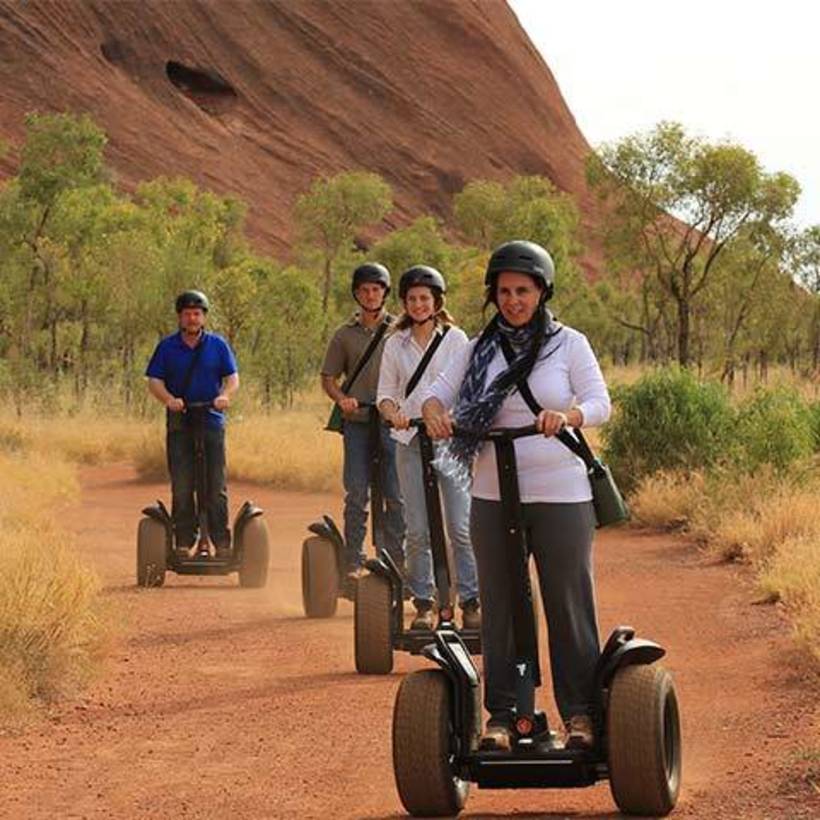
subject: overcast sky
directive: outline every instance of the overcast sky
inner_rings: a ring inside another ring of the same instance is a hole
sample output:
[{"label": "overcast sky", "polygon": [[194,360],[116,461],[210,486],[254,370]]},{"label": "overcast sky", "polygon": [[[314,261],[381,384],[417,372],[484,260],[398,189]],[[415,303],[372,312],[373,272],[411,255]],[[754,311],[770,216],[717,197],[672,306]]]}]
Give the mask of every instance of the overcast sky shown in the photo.
[{"label": "overcast sky", "polygon": [[780,0],[776,3],[732,0],[690,0],[675,5],[644,0],[557,2],[550,0],[508,0],[515,13],[551,69],[582,132],[593,145],[647,129],[664,119],[680,121],[690,132],[712,139],[731,138],[755,153],[767,171],[785,171],[795,176],[804,191],[795,214],[800,225],[820,224],[820,6],[810,0]]}]

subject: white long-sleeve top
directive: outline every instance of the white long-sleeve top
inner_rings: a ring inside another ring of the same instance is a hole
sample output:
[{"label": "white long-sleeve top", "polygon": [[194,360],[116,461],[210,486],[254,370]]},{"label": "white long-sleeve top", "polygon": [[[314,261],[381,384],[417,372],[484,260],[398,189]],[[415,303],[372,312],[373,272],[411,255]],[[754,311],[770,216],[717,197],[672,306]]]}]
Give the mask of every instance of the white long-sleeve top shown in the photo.
[{"label": "white long-sleeve top", "polygon": [[[421,417],[421,405],[427,389],[435,380],[446,364],[470,344],[464,331],[452,325],[433,355],[413,392],[405,399],[404,395],[406,386],[421,360],[427,348],[422,348],[413,337],[411,328],[400,330],[390,335],[385,343],[380,367],[377,394],[377,407],[385,398],[393,401],[408,418]],[[391,436],[399,442],[406,445],[410,443],[417,432],[414,427],[403,431],[391,430]],[[441,331],[439,327],[428,341],[428,347]]]},{"label": "white long-sleeve top", "polygon": [[[609,418],[611,407],[609,394],[596,358],[585,335],[565,325],[558,335],[549,342],[530,373],[528,384],[537,402],[545,409],[566,412],[575,405],[582,411],[585,427],[601,425]],[[515,440],[521,500],[526,503],[546,502],[565,503],[589,501],[592,497],[584,463],[557,439],[535,436]],[[467,370],[476,340],[471,340],[451,361],[420,398],[424,400],[435,396],[448,410],[452,408]],[[481,446],[474,465],[472,495],[479,499],[500,500],[494,445],[488,441]],[[514,390],[504,401],[493,423],[493,427],[519,427],[534,423],[534,415],[518,391]],[[500,348],[488,367],[487,383],[508,366]]]}]

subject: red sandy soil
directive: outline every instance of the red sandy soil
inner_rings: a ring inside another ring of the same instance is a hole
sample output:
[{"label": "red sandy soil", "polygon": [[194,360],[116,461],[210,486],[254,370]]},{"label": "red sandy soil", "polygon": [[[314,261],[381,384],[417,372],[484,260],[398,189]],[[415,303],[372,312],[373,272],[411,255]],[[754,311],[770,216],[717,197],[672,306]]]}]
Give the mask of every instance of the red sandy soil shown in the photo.
[{"label": "red sandy soil", "polygon": [[[266,590],[240,590],[235,580],[170,576],[164,589],[144,590],[134,588],[135,531],[140,507],[167,492],[163,486],[138,483],[130,467],[84,469],[82,501],[66,511],[63,522],[100,573],[121,633],[105,671],[81,700],[50,706],[43,720],[17,733],[0,736],[0,816],[12,818],[94,817],[391,818],[403,815],[392,776],[390,740],[392,703],[403,674],[427,662],[399,654],[394,674],[378,678],[356,675],[353,664],[351,606],[344,601],[335,619],[310,621],[301,616],[298,558],[306,524],[322,510],[338,514],[340,503],[336,496],[277,492],[235,483],[231,488],[233,508],[246,496],[265,506],[272,545],[271,576]],[[817,682],[799,668],[782,615],[773,607],[758,605],[744,569],[711,562],[678,537],[628,532],[604,532],[597,540],[597,581],[602,635],[624,621],[668,647],[667,665],[675,675],[684,721],[684,786],[676,816],[695,818],[820,818]],[[606,782],[580,791],[471,792],[464,817],[617,817]]]}]

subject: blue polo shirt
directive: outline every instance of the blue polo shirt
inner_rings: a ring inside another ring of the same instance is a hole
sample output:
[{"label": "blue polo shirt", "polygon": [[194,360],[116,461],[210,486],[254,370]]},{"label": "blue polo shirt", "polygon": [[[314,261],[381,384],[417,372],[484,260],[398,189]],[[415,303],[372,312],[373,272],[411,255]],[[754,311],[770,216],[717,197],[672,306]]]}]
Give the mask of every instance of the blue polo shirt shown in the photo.
[{"label": "blue polo shirt", "polygon": [[[184,341],[180,331],[162,339],[157,345],[146,369],[146,376],[162,380],[166,388],[173,396],[182,398],[188,402],[201,402],[212,401],[221,391],[222,379],[237,372],[237,363],[233,352],[225,339],[217,334],[204,332],[197,347],[204,346],[195,365],[185,395],[181,395],[182,387],[196,348],[191,348]],[[212,408],[209,413],[208,426],[217,429],[224,427],[224,413]]]}]

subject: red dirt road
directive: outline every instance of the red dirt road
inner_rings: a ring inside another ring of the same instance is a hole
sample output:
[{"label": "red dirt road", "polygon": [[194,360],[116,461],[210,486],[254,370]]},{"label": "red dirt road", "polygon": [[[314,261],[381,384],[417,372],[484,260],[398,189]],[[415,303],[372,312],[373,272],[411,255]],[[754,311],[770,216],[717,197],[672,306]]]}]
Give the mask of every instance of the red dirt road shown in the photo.
[{"label": "red dirt road", "polygon": [[[339,512],[338,497],[278,492],[236,484],[231,487],[232,509],[246,496],[265,506],[272,543],[272,565],[267,590],[239,590],[235,579],[170,577],[160,590],[134,589],[134,539],[140,506],[166,494],[163,486],[137,483],[129,467],[84,470],[82,502],[65,513],[64,522],[101,574],[117,618],[122,618],[121,634],[104,674],[82,700],[53,706],[43,721],[17,734],[0,736],[0,816],[12,818],[78,817],[387,818],[403,816],[392,777],[390,738],[392,703],[403,673],[426,664],[423,660],[398,655],[395,673],[384,677],[362,677],[353,672],[351,607],[344,601],[335,619],[311,622],[300,615],[299,555],[306,524],[322,511]],[[598,536],[596,560],[601,634],[624,621],[668,647],[667,665],[675,675],[684,719],[684,790],[675,816],[695,818],[820,818],[820,715],[817,682],[797,670],[785,623],[775,608],[758,605],[739,568],[710,563],[683,541],[667,536],[613,532]],[[464,817],[617,817],[606,783],[580,791],[471,792]]]}]

